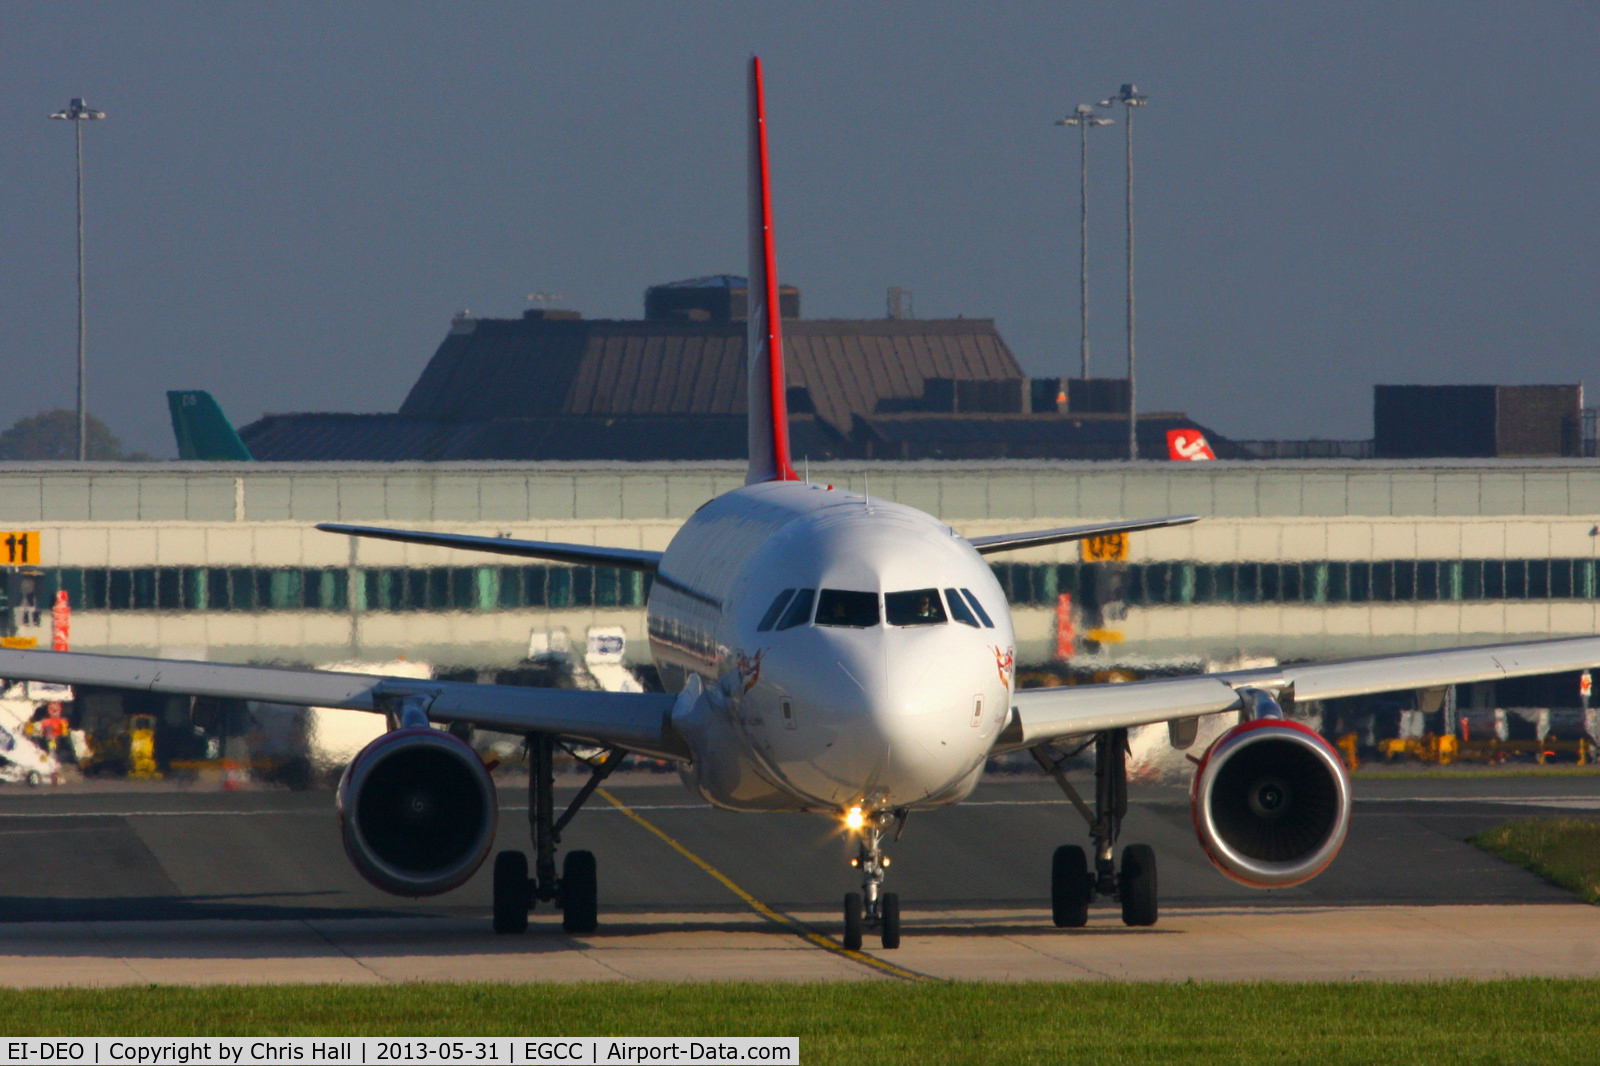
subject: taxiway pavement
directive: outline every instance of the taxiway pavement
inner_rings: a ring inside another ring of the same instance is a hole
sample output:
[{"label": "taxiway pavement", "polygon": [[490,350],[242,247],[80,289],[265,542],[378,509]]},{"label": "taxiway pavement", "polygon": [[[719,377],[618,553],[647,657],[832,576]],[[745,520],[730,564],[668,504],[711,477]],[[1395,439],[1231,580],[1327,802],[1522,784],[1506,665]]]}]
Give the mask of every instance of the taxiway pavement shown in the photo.
[{"label": "taxiway pavement", "polygon": [[[765,919],[662,839],[598,798],[568,829],[564,847],[594,850],[600,870],[602,925],[592,937],[567,937],[550,909],[537,910],[527,935],[498,938],[488,931],[489,864],[459,892],[429,900],[397,900],[365,885],[343,856],[329,793],[152,789],[0,791],[0,984],[23,986],[238,981],[774,979],[1259,979],[1409,978],[1535,974],[1600,975],[1600,909],[1466,844],[1465,836],[1515,816],[1600,811],[1600,775],[1543,778],[1360,779],[1350,840],[1328,873],[1306,885],[1267,893],[1241,888],[1214,872],[1195,841],[1185,794],[1175,789],[1137,789],[1122,841],[1152,843],[1158,855],[1163,915],[1153,930],[1126,930],[1113,907],[1096,907],[1088,930],[1053,930],[1045,903],[1050,853],[1056,843],[1084,841],[1083,825],[1048,780],[995,780],[958,808],[915,814],[891,854],[890,884],[904,899],[905,945],[899,951],[850,956],[817,941],[837,934],[837,901],[853,886],[848,845],[831,820],[807,815],[739,815],[707,809],[674,783],[634,779],[610,790],[621,802],[788,920]],[[502,789],[498,847],[527,847],[525,796]]]}]

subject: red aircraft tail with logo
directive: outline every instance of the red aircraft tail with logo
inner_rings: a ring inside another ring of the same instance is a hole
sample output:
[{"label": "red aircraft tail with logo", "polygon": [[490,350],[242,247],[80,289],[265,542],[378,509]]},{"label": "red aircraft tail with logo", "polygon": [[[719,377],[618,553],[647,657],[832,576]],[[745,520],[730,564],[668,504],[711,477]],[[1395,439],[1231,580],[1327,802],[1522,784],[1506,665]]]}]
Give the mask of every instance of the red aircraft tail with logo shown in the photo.
[{"label": "red aircraft tail with logo", "polygon": [[748,333],[748,467],[746,484],[778,480],[800,480],[791,465],[779,298],[773,237],[769,162],[761,62],[758,57],[751,57],[749,79],[749,216]]},{"label": "red aircraft tail with logo", "polygon": [[1174,461],[1194,461],[1213,460],[1217,457],[1202,432],[1197,429],[1177,429],[1168,431],[1167,436],[1169,451],[1169,458]]}]

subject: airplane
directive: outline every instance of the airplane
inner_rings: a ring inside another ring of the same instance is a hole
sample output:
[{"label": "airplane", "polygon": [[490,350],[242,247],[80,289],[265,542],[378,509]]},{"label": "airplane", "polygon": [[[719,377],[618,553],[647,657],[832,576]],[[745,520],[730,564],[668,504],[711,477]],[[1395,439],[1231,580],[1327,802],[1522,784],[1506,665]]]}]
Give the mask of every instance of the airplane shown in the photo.
[{"label": "airplane", "polygon": [[[1053,776],[1088,824],[1091,850],[1067,843],[1053,851],[1049,897],[1055,926],[1083,927],[1095,897],[1116,900],[1125,924],[1148,927],[1159,915],[1155,853],[1145,844],[1118,845],[1127,805],[1128,729],[1164,722],[1177,748],[1193,745],[1201,715],[1239,714],[1197,760],[1190,792],[1197,835],[1212,864],[1234,881],[1263,888],[1300,884],[1326,869],[1345,840],[1353,805],[1342,759],[1318,733],[1284,714],[1283,704],[1600,666],[1600,638],[1590,637],[1253,669],[1125,683],[1016,690],[1014,628],[1005,598],[984,557],[995,553],[1195,522],[1184,515],[970,537],[911,507],[800,479],[790,463],[762,65],[753,57],[748,68],[749,136],[748,470],[745,484],[704,504],[659,551],[326,523],[316,527],[335,534],[651,572],[646,631],[666,692],[638,693],[525,688],[364,674],[71,653],[0,650],[0,677],[380,712],[391,726],[348,763],[336,793],[343,841],[353,866],[378,888],[407,897],[444,893],[468,881],[486,860],[498,828],[495,784],[466,738],[473,727],[519,733],[529,740],[532,870],[524,851],[502,850],[493,863],[493,929],[522,933],[537,903],[559,907],[564,930],[582,935],[598,926],[597,871],[592,852],[568,850],[557,871],[560,834],[629,752],[672,760],[686,786],[716,808],[752,812],[809,811],[833,816],[855,837],[861,886],[843,896],[843,945],[859,951],[870,931],[886,950],[901,945],[900,897],[885,889],[885,836],[904,828],[909,813],[961,802],[975,790],[992,755],[1026,749]],[[555,813],[553,759],[560,748],[585,759],[591,776],[563,813]],[[1092,748],[1096,767],[1092,801],[1085,801],[1063,771],[1067,757]]]},{"label": "airplane", "polygon": [[167,391],[167,397],[179,460],[224,461],[253,461],[253,456],[210,393],[199,390]]}]

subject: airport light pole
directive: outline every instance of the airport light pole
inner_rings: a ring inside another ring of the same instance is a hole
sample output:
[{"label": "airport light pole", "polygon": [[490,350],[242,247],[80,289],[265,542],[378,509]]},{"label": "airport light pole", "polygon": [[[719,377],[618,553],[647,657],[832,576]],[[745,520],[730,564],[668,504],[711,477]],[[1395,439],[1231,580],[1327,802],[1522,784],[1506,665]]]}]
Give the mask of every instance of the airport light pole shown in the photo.
[{"label": "airport light pole", "polygon": [[1090,128],[1111,125],[1113,120],[1095,116],[1092,106],[1079,104],[1073,114],[1057,121],[1057,126],[1078,127],[1080,135],[1080,331],[1081,377],[1086,381],[1090,375],[1087,272],[1088,268],[1087,237],[1087,133]]},{"label": "airport light pole", "polygon": [[84,122],[105,119],[105,113],[88,108],[83,98],[73,98],[67,108],[49,115],[50,119],[72,121],[75,133],[76,155],[77,249],[78,334],[77,357],[77,457],[80,462],[87,459],[85,267],[84,244],[84,211],[82,131]]},{"label": "airport light pole", "polygon": [[1125,107],[1126,203],[1126,317],[1128,366],[1129,440],[1128,456],[1131,461],[1138,458],[1136,389],[1135,380],[1135,306],[1134,281],[1133,169],[1132,138],[1134,109],[1147,105],[1147,97],[1138,92],[1134,84],[1123,84],[1118,93],[1100,102],[1100,107],[1109,108],[1120,102]]}]

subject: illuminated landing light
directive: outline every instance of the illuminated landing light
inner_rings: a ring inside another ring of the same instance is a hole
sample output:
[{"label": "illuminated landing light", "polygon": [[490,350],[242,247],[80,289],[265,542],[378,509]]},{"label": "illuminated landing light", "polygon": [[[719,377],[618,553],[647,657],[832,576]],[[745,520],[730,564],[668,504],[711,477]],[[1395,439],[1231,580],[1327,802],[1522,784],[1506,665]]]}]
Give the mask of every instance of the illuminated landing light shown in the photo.
[{"label": "illuminated landing light", "polygon": [[859,830],[864,826],[866,818],[860,806],[851,808],[846,812],[844,820],[847,827],[853,830]]}]

